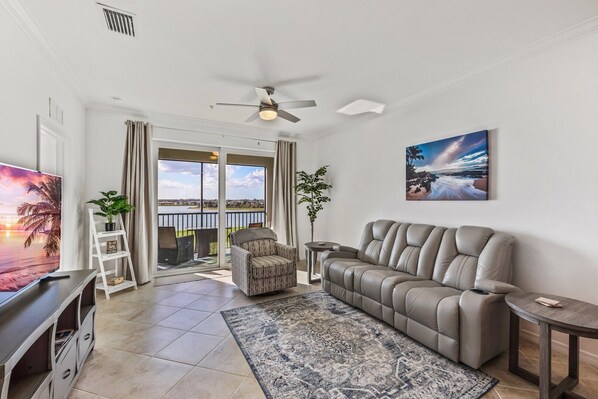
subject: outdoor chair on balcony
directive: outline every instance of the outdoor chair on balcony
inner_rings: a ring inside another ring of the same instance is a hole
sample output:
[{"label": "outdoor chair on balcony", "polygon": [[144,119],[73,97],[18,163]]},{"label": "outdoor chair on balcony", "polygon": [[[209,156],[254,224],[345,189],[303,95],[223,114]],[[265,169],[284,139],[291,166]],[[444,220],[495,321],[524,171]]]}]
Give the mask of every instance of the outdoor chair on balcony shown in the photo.
[{"label": "outdoor chair on balcony", "polygon": [[177,238],[175,227],[172,226],[168,227],[158,227],[158,263],[165,263],[176,266],[193,259],[194,237],[193,235],[189,235]]},{"label": "outdoor chair on balcony", "polygon": [[297,256],[297,248],[277,243],[277,235],[270,228],[253,228],[235,231],[230,234],[231,243],[232,271],[232,278],[234,283],[248,296],[256,295],[278,291],[297,286],[297,274],[296,270]]}]

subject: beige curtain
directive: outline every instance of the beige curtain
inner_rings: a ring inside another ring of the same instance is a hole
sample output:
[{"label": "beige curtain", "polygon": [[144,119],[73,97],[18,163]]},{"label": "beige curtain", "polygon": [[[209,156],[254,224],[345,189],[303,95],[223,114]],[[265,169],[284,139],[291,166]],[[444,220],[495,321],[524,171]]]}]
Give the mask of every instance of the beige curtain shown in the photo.
[{"label": "beige curtain", "polygon": [[296,179],[296,143],[292,142],[279,140],[276,145],[276,152],[274,166],[272,213],[272,227],[278,237],[279,241],[285,242],[288,245],[297,246],[298,242],[297,223],[297,203],[295,191]]},{"label": "beige curtain", "polygon": [[154,178],[152,151],[152,124],[136,121],[127,121],[126,141],[124,159],[122,185],[122,193],[128,197],[135,210],[125,215],[123,219],[128,238],[134,270],[136,275],[137,282],[141,284],[151,281],[153,272],[157,265],[156,234],[156,227],[157,219],[155,203]]}]

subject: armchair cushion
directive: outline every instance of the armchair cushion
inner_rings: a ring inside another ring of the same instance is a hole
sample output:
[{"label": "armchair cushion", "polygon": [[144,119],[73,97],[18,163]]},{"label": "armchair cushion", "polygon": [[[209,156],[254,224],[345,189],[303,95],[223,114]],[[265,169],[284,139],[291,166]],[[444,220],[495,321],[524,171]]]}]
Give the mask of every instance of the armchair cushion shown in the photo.
[{"label": "armchair cushion", "polygon": [[294,273],[295,271],[295,265],[293,261],[277,255],[254,257],[252,260],[252,267],[251,269],[253,278],[260,279],[272,277],[276,277]]},{"label": "armchair cushion", "polygon": [[240,244],[240,247],[248,251],[255,257],[269,256],[277,254],[276,241],[269,239],[260,239],[258,240],[250,241]]}]

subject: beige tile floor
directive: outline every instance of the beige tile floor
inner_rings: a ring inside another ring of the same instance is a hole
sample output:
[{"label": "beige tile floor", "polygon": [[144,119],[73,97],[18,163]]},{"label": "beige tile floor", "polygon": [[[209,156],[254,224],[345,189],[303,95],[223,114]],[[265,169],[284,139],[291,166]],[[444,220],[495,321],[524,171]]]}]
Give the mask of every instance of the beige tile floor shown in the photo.
[{"label": "beige tile floor", "polygon": [[[217,399],[265,398],[246,361],[218,311],[317,290],[319,285],[306,285],[306,273],[299,272],[299,286],[276,295],[247,298],[232,282],[229,273],[216,274],[204,280],[155,287],[149,284],[130,291],[115,294],[109,302],[98,294],[98,301],[95,348],[86,363],[69,399],[120,398]],[[488,394],[486,398],[538,398],[537,387],[507,372],[507,355],[501,355],[484,366],[483,370],[500,380],[500,384]],[[598,397],[598,369],[582,362],[581,375],[582,381],[575,391],[589,398]],[[537,370],[538,350],[532,343],[523,341],[521,349],[521,363],[532,371]],[[553,364],[555,378],[564,376],[567,367],[565,355],[554,353]]]}]

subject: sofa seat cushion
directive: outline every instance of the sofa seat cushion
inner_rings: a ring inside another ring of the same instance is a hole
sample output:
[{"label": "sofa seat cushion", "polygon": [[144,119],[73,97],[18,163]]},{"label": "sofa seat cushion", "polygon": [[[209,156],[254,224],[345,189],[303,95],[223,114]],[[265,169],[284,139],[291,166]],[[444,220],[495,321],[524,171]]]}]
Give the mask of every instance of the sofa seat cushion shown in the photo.
[{"label": "sofa seat cushion", "polygon": [[269,256],[253,257],[252,262],[252,274],[253,278],[258,279],[281,276],[291,274],[295,272],[294,263],[289,259],[276,255]]},{"label": "sofa seat cushion", "polygon": [[408,281],[424,280],[423,278],[412,275],[408,273],[395,271],[387,267],[378,266],[378,267],[355,272],[354,291],[368,298],[376,301],[390,307],[392,306],[392,294],[396,285]]},{"label": "sofa seat cushion", "polygon": [[396,285],[393,291],[392,296],[392,306],[395,311],[406,317],[407,316],[406,307],[406,297],[410,290],[421,287],[443,287],[440,283],[430,280],[409,280]]},{"label": "sofa seat cushion", "polygon": [[407,317],[445,336],[458,340],[459,334],[459,301],[462,291],[449,287],[418,287],[412,289],[407,293],[405,306],[406,308]]},{"label": "sofa seat cushion", "polygon": [[[321,265],[321,269],[322,277],[327,280],[331,280],[331,267],[334,265],[335,272],[332,274],[336,274],[350,266],[354,266],[359,264],[363,265],[365,263],[359,259],[352,257],[354,258],[329,258],[324,261]],[[336,280],[334,283],[337,284]]]},{"label": "sofa seat cushion", "polygon": [[327,279],[337,285],[348,290],[353,291],[354,289],[354,276],[356,271],[369,269],[379,267],[374,265],[367,263],[357,259],[330,259],[332,262],[324,264],[325,271],[324,272]]}]

